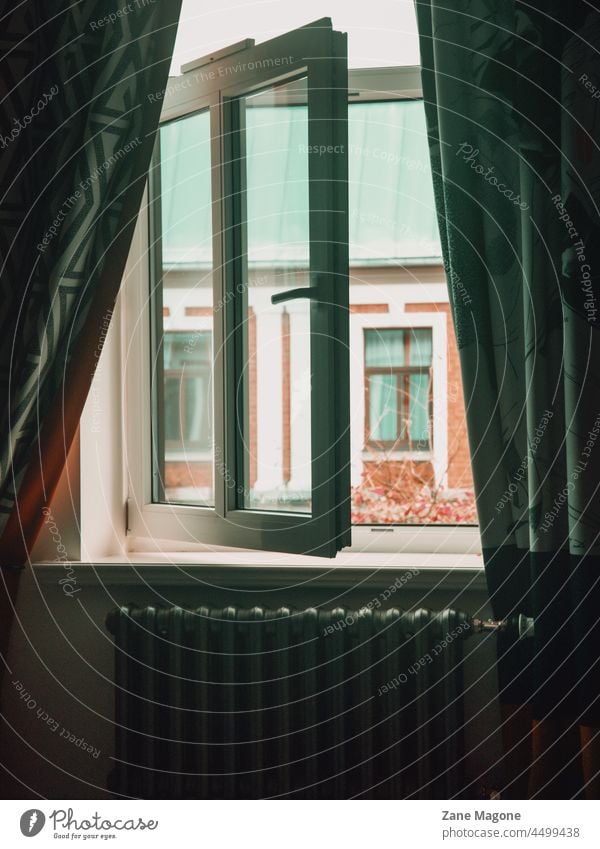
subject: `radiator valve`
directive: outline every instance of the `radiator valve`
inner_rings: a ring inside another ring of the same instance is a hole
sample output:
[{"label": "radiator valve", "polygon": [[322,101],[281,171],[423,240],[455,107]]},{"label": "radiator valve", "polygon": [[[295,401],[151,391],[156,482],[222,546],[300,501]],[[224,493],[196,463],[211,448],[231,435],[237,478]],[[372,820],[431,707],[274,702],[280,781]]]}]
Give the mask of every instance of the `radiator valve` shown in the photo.
[{"label": "radiator valve", "polygon": [[534,636],[534,618],[521,614],[502,620],[484,619],[472,618],[472,628],[474,633],[493,632],[505,632],[512,631],[518,634],[519,639],[529,638]]}]

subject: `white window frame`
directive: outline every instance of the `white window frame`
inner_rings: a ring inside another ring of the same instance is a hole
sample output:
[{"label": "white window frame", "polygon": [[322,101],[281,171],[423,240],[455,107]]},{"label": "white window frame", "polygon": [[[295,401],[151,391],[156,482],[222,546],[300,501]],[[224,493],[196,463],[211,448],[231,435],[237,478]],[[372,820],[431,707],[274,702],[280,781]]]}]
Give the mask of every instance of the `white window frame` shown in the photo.
[{"label": "white window frame", "polygon": [[[353,362],[362,364],[361,370],[352,370],[351,380],[356,375],[351,385],[352,412],[351,417],[351,455],[353,466],[353,484],[356,479],[355,467],[361,459],[369,459],[370,451],[364,446],[365,398],[364,361],[364,330],[370,330],[424,328],[432,331],[433,410],[433,446],[431,450],[413,452],[402,450],[395,452],[393,459],[410,459],[432,462],[436,482],[442,481],[446,473],[448,453],[447,427],[443,424],[447,421],[447,390],[446,315],[431,313],[405,313],[399,307],[397,302],[390,301],[390,311],[384,315],[356,313],[350,315],[350,346]],[[362,393],[358,388],[359,378],[362,382]]]},{"label": "white window frame", "polygon": [[[212,562],[219,552],[229,552],[228,561],[237,550],[205,545],[196,538],[197,519],[206,508],[152,503],[151,423],[146,411],[150,409],[150,332],[137,332],[150,326],[148,239],[148,196],[145,192],[136,226],[121,292],[121,326],[113,344],[121,346],[121,402],[124,424],[114,421],[115,433],[123,433],[122,452],[127,510],[125,550],[135,554],[173,552],[210,553]],[[469,563],[481,567],[481,550],[478,526],[397,526],[356,526],[352,527],[352,546],[341,552],[333,562],[354,563],[362,554],[377,555],[467,555],[456,559],[457,567]],[[388,314],[357,313],[351,316],[351,344],[360,346],[357,356],[362,356],[363,344],[361,337],[365,327],[431,327],[433,332],[434,372],[434,445],[440,446],[437,470],[447,466],[447,429],[443,427],[447,405],[446,314],[401,312],[399,300],[438,303],[445,281],[420,284],[417,299],[410,284],[398,286]],[[349,92],[362,92],[350,102],[378,99],[410,99],[422,97],[419,67],[350,70]],[[82,460],[95,450],[95,442],[88,428],[83,427],[81,434]],[[299,555],[270,554],[267,562],[296,562]],[[372,287],[365,286],[364,298],[373,301]],[[363,416],[360,422],[359,441],[363,439]]]}]

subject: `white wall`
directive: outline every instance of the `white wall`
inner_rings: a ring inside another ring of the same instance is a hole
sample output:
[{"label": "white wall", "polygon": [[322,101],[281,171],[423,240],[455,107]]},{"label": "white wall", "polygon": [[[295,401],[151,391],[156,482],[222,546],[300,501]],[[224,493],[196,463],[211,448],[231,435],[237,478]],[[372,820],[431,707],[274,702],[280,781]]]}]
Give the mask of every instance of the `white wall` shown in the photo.
[{"label": "white wall", "polygon": [[[114,565],[78,568],[75,596],[67,594],[60,583],[67,571],[61,566],[41,566],[24,574],[18,601],[18,613],[8,658],[9,669],[2,694],[3,722],[0,726],[1,761],[7,773],[1,790],[3,798],[97,799],[106,796],[106,778],[112,766],[114,733],[113,642],[105,627],[106,615],[113,607],[131,602],[193,606],[205,603],[220,607],[228,604],[303,607],[325,605],[360,607],[376,596],[385,578],[374,575],[377,584],[358,578],[343,588],[325,580],[302,582],[294,574],[295,588],[287,585],[283,577],[276,592],[266,589],[269,583],[244,566],[245,581],[218,576],[214,569],[193,568],[184,562],[162,566]],[[493,638],[473,637],[466,644],[469,657],[466,668],[465,689],[467,715],[472,718],[467,726],[468,776],[494,787],[501,781],[493,766],[500,755]],[[423,605],[438,609],[449,605],[487,616],[486,595],[480,580],[458,591],[455,583],[440,575],[428,589],[403,586],[393,603],[406,608]],[[63,729],[95,748],[89,753],[62,737]],[[30,709],[19,695],[19,684],[36,704]],[[5,780],[12,772],[11,787]]]}]

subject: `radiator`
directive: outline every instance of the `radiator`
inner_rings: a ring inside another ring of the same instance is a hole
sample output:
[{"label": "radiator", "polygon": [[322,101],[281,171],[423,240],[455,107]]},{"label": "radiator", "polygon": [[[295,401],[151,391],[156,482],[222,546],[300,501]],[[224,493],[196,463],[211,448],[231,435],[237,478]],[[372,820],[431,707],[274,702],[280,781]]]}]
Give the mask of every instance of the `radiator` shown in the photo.
[{"label": "radiator", "polygon": [[127,606],[111,611],[106,623],[115,640],[115,766],[109,778],[109,789],[116,794],[138,798],[438,798],[459,797],[464,789],[463,701],[462,670],[464,637],[473,629],[469,616],[453,610],[431,611],[320,609],[204,607],[193,609]]}]

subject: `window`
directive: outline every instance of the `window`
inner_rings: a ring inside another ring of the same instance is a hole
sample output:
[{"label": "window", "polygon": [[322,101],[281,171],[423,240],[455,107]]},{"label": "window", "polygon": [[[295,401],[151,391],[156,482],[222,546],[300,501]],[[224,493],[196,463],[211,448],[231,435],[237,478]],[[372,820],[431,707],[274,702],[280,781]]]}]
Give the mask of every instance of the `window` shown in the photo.
[{"label": "window", "polygon": [[[156,311],[156,354],[154,358],[153,383],[155,390],[155,453],[154,498],[189,504],[190,499],[204,506],[214,506],[213,398],[212,239],[210,192],[211,180],[210,135],[210,113],[204,110],[185,118],[164,124],[159,132],[160,168],[153,168],[151,174],[152,191],[154,195],[151,224],[154,234],[152,257],[153,300]],[[202,292],[202,308],[188,306],[185,295],[191,287],[195,298]],[[177,305],[164,306],[166,290],[179,294]],[[191,323],[187,332],[178,317],[180,313]],[[183,281],[176,273],[181,266],[185,269]]]},{"label": "window", "polygon": [[432,400],[432,335],[429,329],[385,329],[365,331],[366,442],[377,449],[431,450]]},{"label": "window", "polygon": [[208,331],[196,333],[192,341],[182,339],[182,333],[166,333],[163,339],[165,367],[164,371],[165,389],[165,443],[168,452],[209,451],[212,444],[212,389],[211,384],[212,362],[212,334]]},{"label": "window", "polygon": [[[159,144],[150,177],[149,214],[152,344],[143,356],[152,362],[152,449],[133,446],[140,459],[130,489],[144,495],[130,512],[133,534],[197,543],[332,555],[349,540],[349,510],[356,540],[366,530],[385,530],[388,546],[397,525],[476,523],[457,351],[453,335],[434,205],[418,68],[352,70],[348,87],[333,48],[338,35],[320,23],[312,32],[329,32],[329,56],[318,69],[289,47],[297,32],[257,47],[247,41],[204,62],[191,62],[183,76],[171,80],[165,96]],[[194,418],[190,399],[203,396]],[[347,227],[348,239],[327,236]],[[326,73],[331,87],[315,84]],[[349,426],[343,422],[349,392]],[[346,111],[348,138],[343,141]]]},{"label": "window", "polygon": [[189,503],[191,498],[207,506],[214,505],[214,489],[212,451],[213,439],[212,368],[212,333],[208,329],[190,335],[180,332],[166,332],[163,339],[164,355],[164,403],[161,408],[164,412],[165,463],[163,472],[167,497],[170,502]]},{"label": "window", "polygon": [[350,541],[348,342],[347,98],[345,37],[324,20],[257,46],[248,41],[189,68],[185,87],[174,83],[168,93],[149,183],[149,227],[152,328],[152,503],[158,506],[180,504],[196,509],[187,513],[190,530],[205,542],[254,548],[308,552],[330,556]]}]

